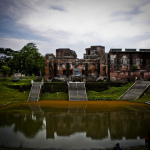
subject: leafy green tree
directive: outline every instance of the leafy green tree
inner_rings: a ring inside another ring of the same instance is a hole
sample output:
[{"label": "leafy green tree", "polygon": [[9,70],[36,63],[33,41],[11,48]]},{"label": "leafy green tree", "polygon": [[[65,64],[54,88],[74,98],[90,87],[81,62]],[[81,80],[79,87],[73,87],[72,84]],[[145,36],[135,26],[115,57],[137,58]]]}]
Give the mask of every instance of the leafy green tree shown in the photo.
[{"label": "leafy green tree", "polygon": [[1,60],[0,61],[0,70],[2,66],[5,65],[5,62]]},{"label": "leafy green tree", "polygon": [[43,71],[44,72],[45,68],[44,70],[45,64],[45,59],[38,51],[37,46],[33,43],[28,43],[27,45],[22,48],[19,52],[14,54],[13,57],[14,55],[13,59],[15,60],[15,70],[18,70],[19,72],[32,75],[33,74],[37,75],[41,75]]},{"label": "leafy green tree", "polygon": [[1,72],[2,72],[4,77],[5,77],[9,74],[11,69],[10,68],[6,66],[2,66],[1,68]]},{"label": "leafy green tree", "polygon": [[0,53],[3,53],[7,55],[8,56],[12,56],[12,55],[14,52],[15,51],[10,48],[0,48]]},{"label": "leafy green tree", "polygon": [[45,71],[45,57],[41,56],[41,58],[37,60],[36,67],[36,69],[37,67],[40,72],[40,77],[42,77],[42,73],[46,72]]},{"label": "leafy green tree", "polygon": [[8,67],[12,70],[10,70],[10,74],[12,74],[15,70],[15,65],[16,61],[15,63],[14,59],[10,59],[7,63]]},{"label": "leafy green tree", "polygon": [[35,65],[35,60],[33,54],[31,54],[26,58],[25,62],[25,66],[27,70],[30,74],[31,76]]},{"label": "leafy green tree", "polygon": [[22,63],[22,57],[19,51],[18,53],[14,53],[13,55],[14,67],[14,71],[17,72],[24,73],[24,69]]},{"label": "leafy green tree", "polygon": [[5,48],[1,47],[0,48],[0,53],[5,53]]}]

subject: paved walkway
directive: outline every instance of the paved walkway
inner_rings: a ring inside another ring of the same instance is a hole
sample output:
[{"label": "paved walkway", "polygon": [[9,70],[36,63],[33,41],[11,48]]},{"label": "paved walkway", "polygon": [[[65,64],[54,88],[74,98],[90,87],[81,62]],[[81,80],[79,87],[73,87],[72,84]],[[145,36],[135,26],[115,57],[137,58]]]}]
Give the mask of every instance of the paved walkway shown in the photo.
[{"label": "paved walkway", "polygon": [[128,100],[134,100],[140,97],[150,85],[150,81],[136,81],[134,85],[129,88],[119,99]]},{"label": "paved walkway", "polygon": [[68,87],[69,93],[68,91],[69,97],[69,101],[87,101],[87,97],[86,93],[85,84],[84,82],[69,82]]}]

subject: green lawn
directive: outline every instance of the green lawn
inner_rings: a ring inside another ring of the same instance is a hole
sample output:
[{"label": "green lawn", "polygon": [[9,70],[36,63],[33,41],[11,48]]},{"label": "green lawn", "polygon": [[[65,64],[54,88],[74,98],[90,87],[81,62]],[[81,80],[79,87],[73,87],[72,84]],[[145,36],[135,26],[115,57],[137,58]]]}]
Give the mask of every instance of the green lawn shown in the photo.
[{"label": "green lawn", "polygon": [[42,93],[40,99],[41,100],[68,100],[68,93],[62,92],[54,92],[56,93],[44,92],[46,93]]},{"label": "green lawn", "polygon": [[145,94],[141,97],[138,99],[134,101],[137,102],[143,103],[147,101],[150,101],[150,87]]},{"label": "green lawn", "polygon": [[118,99],[128,88],[132,86],[133,83],[127,83],[127,84],[121,87],[110,87],[110,89],[106,90],[101,92],[89,91],[87,93],[88,100],[118,100]]},{"label": "green lawn", "polygon": [[[107,90],[101,92],[89,91],[87,93],[88,100],[117,100],[130,86],[134,83],[129,83],[124,86],[120,87],[111,87],[109,88],[111,89]],[[68,93],[60,92],[51,93],[49,92],[45,92],[47,93],[42,93],[41,98],[40,96],[40,100],[68,100]]]},{"label": "green lawn", "polygon": [[[21,80],[17,82],[14,82],[10,79],[0,79],[0,105],[7,105],[5,104],[13,103],[21,101],[26,101],[28,98],[30,85],[31,85],[30,80]],[[29,88],[27,89],[28,88],[24,88],[28,86]]]},{"label": "green lawn", "polygon": [[[133,83],[129,83],[124,86],[120,87],[110,87],[110,89],[108,90],[102,91],[104,92],[99,92],[91,91],[87,92],[88,101],[89,100],[118,100],[118,99],[128,88],[132,86]],[[144,95],[139,98],[140,99],[135,100],[131,100],[132,102],[136,102],[143,103],[150,100],[150,88],[149,88]]]},{"label": "green lawn", "polygon": [[[27,77],[26,77],[17,82],[13,82],[11,78],[4,79],[0,79],[0,105],[4,105],[6,104],[18,102],[22,101],[26,101],[28,98],[29,93],[31,84],[31,79],[33,78]],[[118,100],[118,98],[134,83],[127,83],[127,84],[121,87],[110,87],[110,89],[106,90],[101,92],[89,91],[87,93],[88,100]],[[40,100],[68,100],[68,93],[62,92],[54,92],[56,93],[44,92],[46,93],[42,93],[40,97]],[[144,96],[143,96],[133,102],[138,102],[143,103],[146,101],[150,100],[150,89],[149,89]],[[22,85],[22,90],[21,88]]]}]

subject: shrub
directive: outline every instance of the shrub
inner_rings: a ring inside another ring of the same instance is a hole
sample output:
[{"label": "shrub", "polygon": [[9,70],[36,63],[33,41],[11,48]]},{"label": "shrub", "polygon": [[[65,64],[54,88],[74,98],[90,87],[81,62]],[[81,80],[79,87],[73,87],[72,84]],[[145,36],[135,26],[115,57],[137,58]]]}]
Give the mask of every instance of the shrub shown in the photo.
[{"label": "shrub", "polygon": [[124,82],[87,82],[85,86],[86,86],[86,90],[89,91],[94,91],[99,92],[109,89],[109,87],[120,87],[128,83]]},{"label": "shrub", "polygon": [[64,83],[60,82],[49,82],[51,83],[45,82],[44,85],[44,92],[52,92],[51,90],[52,88],[50,87],[53,87],[53,92],[64,92],[68,92],[68,85]]},{"label": "shrub", "polygon": [[31,85],[11,85],[7,86],[7,87],[19,90],[24,91],[30,91],[31,87]]},{"label": "shrub", "polygon": [[1,72],[2,72],[4,77],[5,77],[9,74],[11,69],[8,67],[3,65],[1,68]]}]

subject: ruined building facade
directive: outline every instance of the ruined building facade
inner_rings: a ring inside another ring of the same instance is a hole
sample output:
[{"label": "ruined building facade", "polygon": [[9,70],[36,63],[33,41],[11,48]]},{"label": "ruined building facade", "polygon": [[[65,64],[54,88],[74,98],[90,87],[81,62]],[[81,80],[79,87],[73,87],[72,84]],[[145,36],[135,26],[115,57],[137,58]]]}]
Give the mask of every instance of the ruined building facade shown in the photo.
[{"label": "ruined building facade", "polygon": [[109,65],[110,63],[110,78],[111,80],[124,81],[128,80],[129,81],[131,80],[132,82],[136,78],[139,80],[150,80],[150,49],[139,49],[139,51],[136,51],[136,49],[125,49],[125,51],[122,51],[122,49],[111,49],[109,53],[110,60]]},{"label": "ruined building facade", "polygon": [[85,79],[91,81],[105,80],[118,81],[130,81],[135,80],[135,78],[139,79],[140,80],[150,80],[150,49],[141,49],[137,52],[136,49],[125,49],[125,51],[122,51],[122,49],[110,49],[109,53],[105,53],[105,47],[103,46],[92,46],[89,48],[85,49],[86,53],[84,54],[84,58],[82,59],[77,58],[76,52],[72,50],[65,48],[67,49],[56,49],[56,56],[53,54],[46,54],[45,59],[46,57],[45,64],[45,76],[46,80],[50,80],[56,78],[65,78],[69,80],[73,80],[80,79],[81,81]]}]

